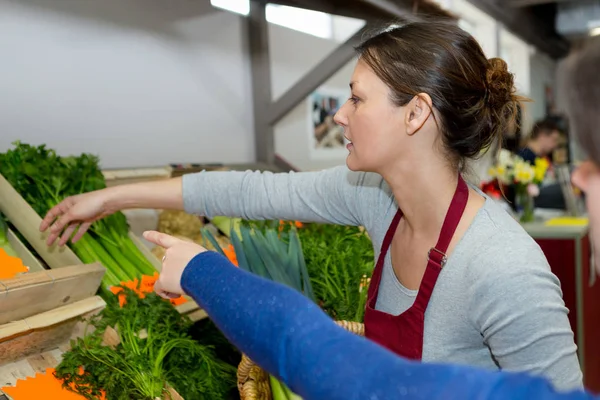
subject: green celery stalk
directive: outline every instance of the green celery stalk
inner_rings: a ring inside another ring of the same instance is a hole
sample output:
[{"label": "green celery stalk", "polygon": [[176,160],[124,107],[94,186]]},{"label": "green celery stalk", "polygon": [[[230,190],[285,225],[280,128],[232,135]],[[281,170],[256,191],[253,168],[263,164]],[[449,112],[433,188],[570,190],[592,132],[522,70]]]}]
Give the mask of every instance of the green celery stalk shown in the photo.
[{"label": "green celery stalk", "polygon": [[291,390],[288,386],[283,383],[281,383],[282,390],[284,391],[288,400],[302,400],[302,398],[291,391]]},{"label": "green celery stalk", "polygon": [[89,246],[88,248],[91,253],[95,255],[97,261],[101,262],[104,267],[108,269],[119,279],[119,283],[122,281],[129,281],[133,279],[133,277],[129,277],[119,266],[116,262],[106,250],[87,233],[80,239]]},{"label": "green celery stalk", "polygon": [[282,385],[276,378],[269,374],[269,378],[271,387],[272,396],[273,400],[288,400],[288,398],[285,391],[282,386]]},{"label": "green celery stalk", "polygon": [[115,261],[118,266],[124,273],[126,275],[131,278],[141,278],[142,273],[129,260],[123,253],[119,247],[106,240],[102,238],[99,238],[99,243]]},{"label": "green celery stalk", "polygon": [[[79,241],[71,244],[71,248],[77,256],[85,264],[91,264],[98,261],[98,257],[93,253],[88,245],[84,239]],[[102,280],[103,284],[106,286],[118,285],[120,283],[119,280],[110,269],[103,265],[106,270]]]},{"label": "green celery stalk", "polygon": [[125,246],[127,251],[124,252],[126,257],[133,263],[142,274],[151,276],[158,271],[154,266],[140,250],[131,239],[132,238],[127,237],[123,243]]}]

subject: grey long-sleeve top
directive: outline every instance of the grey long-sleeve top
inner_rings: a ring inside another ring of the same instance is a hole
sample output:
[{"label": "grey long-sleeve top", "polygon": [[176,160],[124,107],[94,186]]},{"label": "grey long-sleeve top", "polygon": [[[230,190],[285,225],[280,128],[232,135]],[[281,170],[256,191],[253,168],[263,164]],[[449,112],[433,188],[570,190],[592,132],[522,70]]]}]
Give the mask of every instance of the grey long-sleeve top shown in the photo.
[{"label": "grey long-sleeve top", "polygon": [[[468,230],[455,248],[439,277],[425,316],[423,361],[462,364],[486,368],[528,372],[546,377],[560,390],[582,387],[582,374],[578,361],[574,336],[570,326],[558,279],[551,271],[542,251],[535,242],[512,217],[490,199],[486,200]],[[348,171],[347,167],[336,167],[325,171],[275,174],[266,172],[203,172],[183,176],[184,205],[187,212],[207,216],[227,216],[251,219],[281,219],[364,226],[371,237],[377,258],[385,234],[397,209],[397,205],[389,187],[379,174]],[[394,275],[389,254],[386,256],[376,308],[396,316],[413,305],[417,292],[404,287]]]}]

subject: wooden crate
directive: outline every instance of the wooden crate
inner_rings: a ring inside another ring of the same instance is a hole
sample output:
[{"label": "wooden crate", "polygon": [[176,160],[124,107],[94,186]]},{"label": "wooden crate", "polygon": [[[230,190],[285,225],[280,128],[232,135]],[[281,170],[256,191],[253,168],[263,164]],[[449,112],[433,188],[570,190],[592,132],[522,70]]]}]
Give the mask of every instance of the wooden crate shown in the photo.
[{"label": "wooden crate", "polygon": [[[0,173],[0,212],[4,214],[24,237],[51,269],[63,268],[69,266],[84,264],[68,246],[59,247],[55,244],[49,247],[46,243],[48,232],[40,232],[39,229],[42,219],[36,212],[23,198]],[[129,231],[129,236],[135,244],[158,271],[161,269],[161,263],[142,242],[138,237]],[[179,311],[190,316],[190,318],[198,318],[207,315],[200,311],[198,305],[189,297],[185,307],[177,307]]]},{"label": "wooden crate", "polygon": [[[0,387],[14,386],[19,379],[33,378],[38,372],[43,373],[48,368],[56,368],[61,361],[63,352],[67,351],[71,340],[78,337],[83,337],[86,331],[87,324],[84,320],[100,312],[107,304],[98,296],[91,296],[78,301],[15,321],[0,326]],[[4,393],[0,389],[0,395]]]},{"label": "wooden crate", "polygon": [[71,338],[83,335],[83,323],[80,317],[87,317],[105,308],[105,302],[95,294],[100,286],[105,270],[100,264],[68,266],[64,268],[26,273],[11,279],[0,280],[0,354],[0,387],[14,385],[17,379],[24,378],[59,363],[61,358],[53,355],[59,347],[68,345]]},{"label": "wooden crate", "polygon": [[0,280],[0,324],[4,324],[19,320],[91,297],[96,294],[106,270],[99,262],[94,264],[78,265],[57,269],[32,272],[21,274],[12,279]]},{"label": "wooden crate", "polygon": [[107,187],[111,187],[119,185],[135,183],[148,181],[152,181],[168,179],[172,177],[172,168],[168,165],[163,167],[134,168],[132,169],[110,169],[102,171],[106,182]]},{"label": "wooden crate", "polygon": [[29,272],[34,272],[41,271],[45,270],[44,264],[36,257],[32,254],[23,242],[19,239],[14,231],[9,228],[7,234],[7,238],[10,244],[13,248],[25,266],[29,268]]},{"label": "wooden crate", "polygon": [[39,232],[39,227],[42,219],[35,211],[20,195],[4,177],[0,173],[0,212],[6,216],[50,268],[59,268],[69,266],[82,264],[81,260],[66,246],[60,247],[55,244],[47,247],[46,240],[49,232]]}]

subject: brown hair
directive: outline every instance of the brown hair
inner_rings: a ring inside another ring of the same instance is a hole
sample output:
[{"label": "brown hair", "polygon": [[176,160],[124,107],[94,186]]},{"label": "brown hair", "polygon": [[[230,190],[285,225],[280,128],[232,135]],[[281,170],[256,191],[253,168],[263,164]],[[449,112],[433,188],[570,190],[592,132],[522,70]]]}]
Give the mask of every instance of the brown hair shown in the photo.
[{"label": "brown hair", "polygon": [[462,169],[466,158],[475,158],[496,139],[501,144],[504,134],[516,128],[517,105],[521,98],[515,94],[514,77],[508,70],[506,62],[498,58],[487,59],[477,41],[454,23],[443,21],[418,21],[387,29],[364,41],[357,49],[359,56],[392,91],[392,103],[403,107],[417,94],[426,93],[431,97],[433,105],[441,117],[441,121],[436,120],[442,134],[444,146],[450,151],[453,162]]},{"label": "brown hair", "polygon": [[600,85],[598,81],[598,70],[600,63],[600,37],[593,37],[583,47],[573,52],[567,59],[563,76],[563,88],[566,99],[566,107],[570,125],[582,148],[594,163],[600,165],[600,121],[600,114],[597,109],[600,102]]},{"label": "brown hair", "polygon": [[549,135],[556,131],[560,133],[561,129],[556,122],[550,119],[545,119],[536,122],[533,127],[530,135],[530,139],[535,139],[542,134]]}]

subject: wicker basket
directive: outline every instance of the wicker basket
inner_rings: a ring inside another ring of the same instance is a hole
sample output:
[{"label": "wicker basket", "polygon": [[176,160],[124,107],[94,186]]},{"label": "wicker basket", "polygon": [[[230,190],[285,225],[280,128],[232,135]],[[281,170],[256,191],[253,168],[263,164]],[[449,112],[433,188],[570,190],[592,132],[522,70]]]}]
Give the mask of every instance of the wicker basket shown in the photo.
[{"label": "wicker basket", "polygon": [[[245,355],[242,355],[242,359],[239,365],[237,373],[237,381],[238,389],[240,394],[241,400],[272,400],[271,387],[270,389],[269,375]],[[336,323],[351,332],[364,337],[364,325],[358,322],[336,321]]]}]

